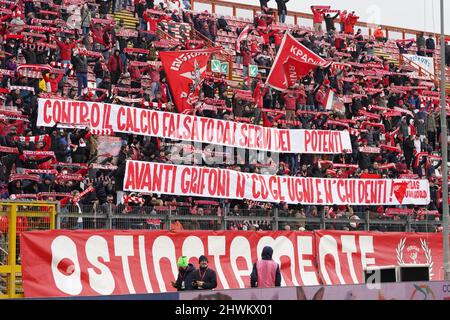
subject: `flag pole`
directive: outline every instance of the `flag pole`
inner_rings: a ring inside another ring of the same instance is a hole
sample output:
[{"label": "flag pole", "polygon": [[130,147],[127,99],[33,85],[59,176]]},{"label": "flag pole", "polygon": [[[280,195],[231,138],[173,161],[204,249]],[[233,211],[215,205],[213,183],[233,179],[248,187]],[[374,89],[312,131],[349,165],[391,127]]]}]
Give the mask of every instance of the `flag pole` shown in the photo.
[{"label": "flag pole", "polygon": [[440,0],[441,31],[440,46],[441,44],[441,119],[441,140],[442,162],[442,176],[443,180],[442,185],[443,200],[442,204],[443,208],[443,239],[444,261],[444,276],[445,280],[450,280],[449,250],[449,232],[448,228],[449,222],[448,186],[448,139],[447,124],[446,101],[446,93],[445,91],[446,87],[445,80],[446,82],[445,61],[445,41],[444,18],[444,0]]}]

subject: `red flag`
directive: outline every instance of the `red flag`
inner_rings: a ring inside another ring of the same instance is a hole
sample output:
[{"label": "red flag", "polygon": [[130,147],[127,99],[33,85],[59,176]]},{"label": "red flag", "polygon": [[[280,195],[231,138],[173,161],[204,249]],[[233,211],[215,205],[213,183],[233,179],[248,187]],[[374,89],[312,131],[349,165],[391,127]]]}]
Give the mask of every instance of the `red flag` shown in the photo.
[{"label": "red flag", "polygon": [[238,37],[237,41],[236,42],[236,51],[240,53],[241,51],[240,52],[241,41],[245,40],[247,39],[250,32],[250,25],[246,25],[244,29],[242,31]]},{"label": "red flag", "polygon": [[[159,53],[167,78],[176,107],[180,113],[184,113],[193,109],[192,102],[198,100],[198,90],[196,90],[200,85],[205,75],[209,58],[212,53],[218,50],[217,48],[209,48],[202,50],[166,51],[162,51]],[[183,103],[182,99],[187,97],[188,103]]]},{"label": "red flag", "polygon": [[[293,75],[295,70],[297,78],[300,78],[307,74],[310,70],[319,66],[326,67],[332,63],[323,59],[297,41],[291,34],[287,32],[284,37],[280,48],[266,82],[268,84],[277,90],[284,91],[288,88],[289,76],[292,71],[292,80],[294,79]],[[289,72],[286,74],[286,68]],[[280,70],[284,70],[285,72],[280,72]]]},{"label": "red flag", "polygon": [[315,69],[318,65],[303,62],[293,58],[289,57],[284,64],[283,67],[285,74],[285,78],[287,87],[290,87],[295,84],[299,80],[310,72],[310,70]]}]

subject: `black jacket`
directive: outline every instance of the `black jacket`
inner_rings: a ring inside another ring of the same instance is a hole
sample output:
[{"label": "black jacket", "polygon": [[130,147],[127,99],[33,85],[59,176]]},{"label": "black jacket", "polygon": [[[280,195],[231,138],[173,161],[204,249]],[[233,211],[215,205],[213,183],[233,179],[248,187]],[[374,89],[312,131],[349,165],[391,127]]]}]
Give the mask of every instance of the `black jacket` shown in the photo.
[{"label": "black jacket", "polygon": [[290,0],[276,0],[277,5],[278,13],[281,13],[283,11],[287,12],[287,10],[286,3]]},{"label": "black jacket", "polygon": [[217,287],[217,279],[215,271],[209,268],[208,268],[204,271],[203,272],[200,268],[198,271],[198,279],[199,281],[203,281],[204,283],[201,288],[196,288],[200,290],[203,289],[213,289]]},{"label": "black jacket", "polygon": [[[192,264],[188,264],[188,266],[184,272],[179,272],[176,282],[177,291],[194,290],[196,289],[192,286],[193,282],[199,280],[199,274],[197,270]],[[182,288],[182,284],[183,280],[185,286],[183,290]]]},{"label": "black jacket", "polygon": [[[272,260],[273,250],[271,247],[266,246],[263,249],[261,257],[262,257],[262,260]],[[250,277],[251,277],[251,287],[256,287],[258,286],[257,281],[258,279],[257,266],[255,262],[253,265],[253,270]],[[281,287],[281,274],[279,264],[276,271],[275,282],[275,286],[279,287],[280,285]]]},{"label": "black jacket", "polygon": [[78,73],[87,73],[88,71],[88,63],[87,58],[88,57],[84,56],[77,55],[72,57],[72,63],[74,66],[75,72]]}]

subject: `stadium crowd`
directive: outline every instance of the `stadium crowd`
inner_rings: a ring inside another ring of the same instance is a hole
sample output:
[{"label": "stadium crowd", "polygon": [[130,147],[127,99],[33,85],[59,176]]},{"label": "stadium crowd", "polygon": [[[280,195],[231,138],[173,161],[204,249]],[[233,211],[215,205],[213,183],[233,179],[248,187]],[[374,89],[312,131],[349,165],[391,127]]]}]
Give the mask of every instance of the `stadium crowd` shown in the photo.
[{"label": "stadium crowd", "polygon": [[[231,47],[232,59],[242,70],[240,81],[230,80],[222,74],[209,72],[201,87],[195,115],[260,124],[267,127],[339,130],[349,130],[353,151],[339,155],[279,154],[279,164],[268,155],[265,164],[257,163],[247,155],[215,166],[241,171],[307,177],[358,178],[424,178],[430,181],[431,201],[427,207],[409,206],[413,220],[440,219],[441,208],[440,113],[438,84],[413,72],[408,65],[398,65],[377,56],[375,50],[388,44],[396,46],[400,52],[434,57],[437,46],[432,35],[427,38],[422,34],[410,41],[388,39],[381,29],[376,30],[374,36],[363,35],[355,26],[358,20],[357,13],[312,6],[314,28],[295,26],[289,30],[297,40],[324,59],[335,62],[329,68],[318,67],[284,92],[271,88],[265,81],[287,28],[285,21],[288,1],[277,0],[278,10],[268,9],[268,0],[261,0],[261,10],[251,22],[232,23],[222,15],[190,11],[190,1],[167,0],[160,3],[152,0],[42,1],[0,1],[1,22],[0,151],[0,199],[34,199],[60,201],[62,211],[86,212],[92,210],[102,213],[113,207],[120,215],[135,212],[156,213],[158,208],[174,205],[192,215],[222,214],[223,208],[228,208],[228,216],[247,216],[254,220],[272,213],[268,205],[249,201],[206,199],[179,196],[127,194],[122,189],[127,159],[176,164],[180,143],[166,139],[117,133],[105,137],[86,128],[60,124],[52,128],[37,127],[38,97],[60,98],[111,103],[177,112],[167,78],[158,56],[159,51],[207,48],[222,39],[224,34],[234,34],[237,40]],[[269,205],[278,209],[280,216],[298,218],[284,229],[309,230],[320,226],[304,224],[306,218],[324,215],[330,219],[364,219],[367,210],[373,219],[405,219],[401,214],[390,214],[387,207],[290,205],[281,203]],[[135,29],[128,29],[121,20],[113,20],[110,14],[123,9],[131,10],[138,20]],[[327,97],[331,90],[339,99],[342,108],[326,109]],[[252,229],[256,224],[235,222],[229,229]],[[250,65],[259,65],[259,74],[250,78]],[[203,160],[211,155],[194,148],[191,156],[198,152]],[[271,229],[270,223],[262,223],[257,229]],[[174,31],[179,40],[167,39]],[[358,225],[352,224],[345,228],[356,229]],[[450,64],[449,53],[445,60]]]}]

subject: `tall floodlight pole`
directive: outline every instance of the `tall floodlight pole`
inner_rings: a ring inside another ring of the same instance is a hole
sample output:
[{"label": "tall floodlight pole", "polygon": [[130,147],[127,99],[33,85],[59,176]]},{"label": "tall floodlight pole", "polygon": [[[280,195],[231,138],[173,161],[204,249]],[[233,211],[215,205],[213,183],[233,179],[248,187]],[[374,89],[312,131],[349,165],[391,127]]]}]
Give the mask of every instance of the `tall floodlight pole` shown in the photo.
[{"label": "tall floodlight pole", "polygon": [[442,166],[442,175],[443,179],[442,183],[443,203],[442,201],[443,211],[443,238],[444,260],[444,266],[445,280],[450,280],[449,250],[449,232],[448,228],[449,222],[448,186],[448,143],[447,121],[446,106],[446,93],[445,91],[446,87],[445,80],[446,82],[445,61],[445,41],[444,18],[444,0],[440,0],[440,7],[441,29],[440,46],[441,44],[441,134]]}]

